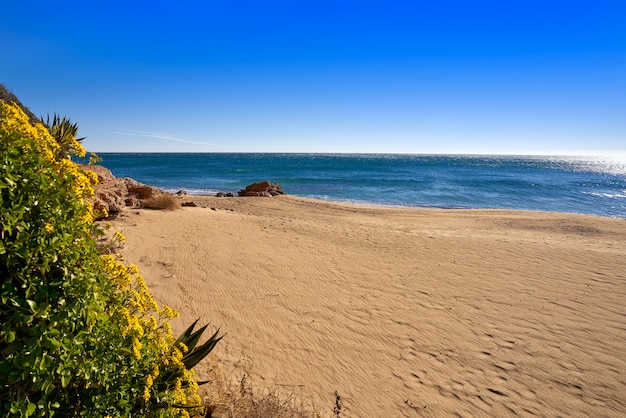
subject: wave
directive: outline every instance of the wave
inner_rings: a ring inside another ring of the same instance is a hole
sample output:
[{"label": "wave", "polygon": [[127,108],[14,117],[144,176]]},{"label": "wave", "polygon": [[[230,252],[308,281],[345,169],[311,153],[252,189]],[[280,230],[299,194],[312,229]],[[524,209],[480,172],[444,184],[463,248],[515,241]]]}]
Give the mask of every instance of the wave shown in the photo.
[{"label": "wave", "polygon": [[596,192],[583,192],[583,194],[599,197],[611,199],[626,199],[626,191],[621,192],[623,193],[616,193]]}]

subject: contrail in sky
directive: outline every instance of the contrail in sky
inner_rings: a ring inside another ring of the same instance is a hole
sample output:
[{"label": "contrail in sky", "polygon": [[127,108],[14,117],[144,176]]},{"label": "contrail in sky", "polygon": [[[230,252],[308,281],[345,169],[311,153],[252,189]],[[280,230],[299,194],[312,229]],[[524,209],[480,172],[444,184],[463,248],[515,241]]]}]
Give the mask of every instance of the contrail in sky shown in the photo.
[{"label": "contrail in sky", "polygon": [[170,141],[185,143],[196,144],[202,144],[202,143],[182,138],[166,135],[158,133],[142,131],[131,131],[125,132],[119,131],[115,131],[114,134],[124,135],[131,136],[140,136],[150,138],[162,139]]}]

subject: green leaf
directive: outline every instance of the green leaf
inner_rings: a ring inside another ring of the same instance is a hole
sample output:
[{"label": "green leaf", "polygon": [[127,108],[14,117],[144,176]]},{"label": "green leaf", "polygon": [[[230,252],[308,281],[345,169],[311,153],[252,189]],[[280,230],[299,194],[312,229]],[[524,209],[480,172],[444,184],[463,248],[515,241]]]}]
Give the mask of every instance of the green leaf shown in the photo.
[{"label": "green leaf", "polygon": [[195,326],[199,320],[200,319],[196,319],[184,332],[184,333],[180,335],[173,345],[177,347],[178,343],[182,342],[190,336]]},{"label": "green leaf", "polygon": [[51,393],[54,389],[54,385],[49,381],[47,380],[43,382],[41,386],[41,390],[46,394],[47,394]]},{"label": "green leaf", "polygon": [[72,377],[68,374],[63,374],[61,377],[61,383],[63,388],[67,387],[70,382],[71,378]]},{"label": "green leaf", "polygon": [[13,331],[8,331],[6,334],[6,335],[5,339],[7,343],[12,343],[15,339],[15,332]]},{"label": "green leaf", "polygon": [[35,309],[37,305],[35,301],[31,300],[26,300],[27,303],[30,307],[33,312],[35,312]]},{"label": "green leaf", "polygon": [[26,417],[31,416],[35,413],[36,409],[36,404],[29,402],[27,406]]},{"label": "green leaf", "polygon": [[48,368],[52,362],[52,359],[48,354],[44,354],[40,363],[40,367],[39,365],[40,370],[44,370]]},{"label": "green leaf", "polygon": [[208,325],[209,324],[207,324],[191,335],[183,340],[182,342],[188,349],[191,352],[195,347],[199,341],[203,333],[206,329]]},{"label": "green leaf", "polygon": [[185,355],[182,360],[183,364],[189,369],[193,368],[197,364],[201,361],[212,351],[215,346],[223,337],[216,338],[219,332],[219,328],[204,344],[190,352]]}]

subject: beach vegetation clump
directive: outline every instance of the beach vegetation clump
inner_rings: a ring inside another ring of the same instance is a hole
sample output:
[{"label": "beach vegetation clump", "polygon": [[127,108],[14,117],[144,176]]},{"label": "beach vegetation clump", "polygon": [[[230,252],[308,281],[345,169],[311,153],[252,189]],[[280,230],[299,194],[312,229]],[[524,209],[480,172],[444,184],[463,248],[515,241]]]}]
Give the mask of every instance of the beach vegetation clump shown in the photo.
[{"label": "beach vegetation clump", "polygon": [[[205,356],[219,340],[216,333],[205,344],[197,344],[202,332],[193,332],[193,327],[178,340],[173,336],[169,320],[178,316],[178,312],[167,306],[159,306],[150,293],[136,266],[125,263],[120,254],[99,252],[95,238],[103,233],[93,222],[93,210],[87,199],[94,194],[92,186],[98,179],[92,172],[82,170],[66,156],[70,153],[82,152],[78,142],[65,149],[44,124],[31,121],[20,106],[0,99],[0,416],[41,417],[61,416],[114,417],[130,416],[159,417],[189,416],[202,411],[192,367]],[[123,236],[116,236],[118,241],[123,242]]]},{"label": "beach vegetation clump", "polygon": [[180,203],[173,194],[166,193],[159,193],[143,200],[142,203],[142,207],[147,209],[164,210],[175,210],[181,207]]}]

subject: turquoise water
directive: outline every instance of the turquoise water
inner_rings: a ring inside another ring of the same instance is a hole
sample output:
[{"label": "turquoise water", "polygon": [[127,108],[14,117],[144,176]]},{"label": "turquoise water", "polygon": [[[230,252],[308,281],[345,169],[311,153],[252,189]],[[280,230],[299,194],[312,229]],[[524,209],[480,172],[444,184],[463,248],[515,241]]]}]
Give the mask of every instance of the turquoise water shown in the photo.
[{"label": "turquoise water", "polygon": [[172,191],[183,189],[190,193],[236,192],[250,183],[267,180],[281,184],[286,193],[298,196],[335,201],[391,206],[461,208],[504,208],[581,213],[626,218],[626,160],[591,157],[536,157],[435,155],[325,154],[153,153],[102,153],[103,164],[119,177],[131,177],[141,182]]}]

